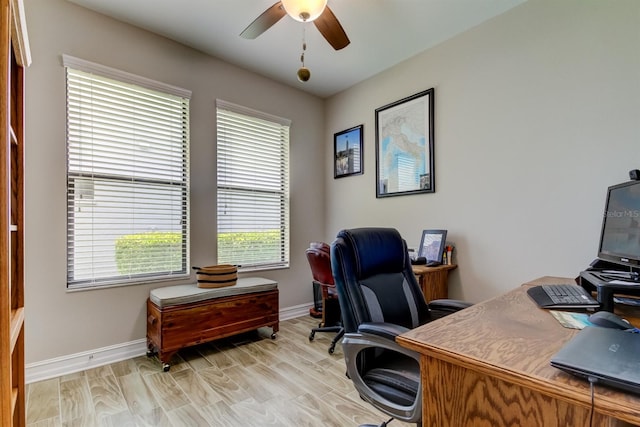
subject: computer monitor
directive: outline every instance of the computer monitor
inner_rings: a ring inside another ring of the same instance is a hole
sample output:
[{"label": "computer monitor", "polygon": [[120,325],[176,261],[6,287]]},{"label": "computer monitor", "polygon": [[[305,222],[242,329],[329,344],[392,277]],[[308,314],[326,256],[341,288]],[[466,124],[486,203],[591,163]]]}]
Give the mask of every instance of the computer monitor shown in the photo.
[{"label": "computer monitor", "polygon": [[608,187],[598,252],[598,258],[628,268],[620,270],[632,271],[640,266],[640,181],[631,181]]}]

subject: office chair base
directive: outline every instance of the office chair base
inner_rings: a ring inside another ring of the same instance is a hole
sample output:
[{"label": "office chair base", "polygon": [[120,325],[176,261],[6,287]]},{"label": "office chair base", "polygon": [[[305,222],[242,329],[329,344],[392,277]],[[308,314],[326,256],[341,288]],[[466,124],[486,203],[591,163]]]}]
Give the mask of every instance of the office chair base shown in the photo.
[{"label": "office chair base", "polygon": [[387,421],[382,423],[383,424],[363,424],[358,427],[386,427],[388,426],[390,422],[394,420],[393,418],[392,418]]},{"label": "office chair base", "polygon": [[338,333],[333,339],[328,350],[329,354],[333,354],[335,350],[335,347],[338,341],[343,337],[345,332],[344,328],[340,327],[342,328],[338,331]]},{"label": "office chair base", "polygon": [[316,332],[337,332],[337,335],[333,338],[328,350],[329,354],[333,354],[335,350],[335,347],[337,343],[343,336],[345,332],[344,328],[339,325],[327,327],[322,327],[320,323],[319,328],[313,328],[309,336],[309,341],[314,341]]}]

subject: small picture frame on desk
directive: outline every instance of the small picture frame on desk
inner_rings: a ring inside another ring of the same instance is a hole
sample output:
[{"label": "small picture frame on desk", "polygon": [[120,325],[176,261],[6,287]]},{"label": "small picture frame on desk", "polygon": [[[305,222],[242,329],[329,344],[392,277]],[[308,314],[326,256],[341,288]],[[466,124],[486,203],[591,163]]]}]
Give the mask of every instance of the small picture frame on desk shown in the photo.
[{"label": "small picture frame on desk", "polygon": [[423,230],[418,256],[426,259],[427,263],[434,262],[442,263],[444,250],[446,245],[447,230],[438,229],[440,230]]}]

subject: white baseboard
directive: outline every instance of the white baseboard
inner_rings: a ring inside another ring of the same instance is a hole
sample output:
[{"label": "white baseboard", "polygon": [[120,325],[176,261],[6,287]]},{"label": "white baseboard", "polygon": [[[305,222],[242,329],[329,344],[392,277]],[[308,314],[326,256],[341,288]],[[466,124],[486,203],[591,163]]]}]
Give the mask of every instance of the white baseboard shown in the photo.
[{"label": "white baseboard", "polygon": [[113,363],[146,354],[146,338],[138,340],[74,354],[59,357],[39,362],[32,363],[25,366],[25,381],[27,384],[81,371]]},{"label": "white baseboard", "polygon": [[309,314],[309,309],[314,305],[309,303],[310,304],[303,304],[282,309],[279,312],[279,320],[282,321],[304,316]]},{"label": "white baseboard", "polygon": [[[146,338],[114,345],[97,349],[55,358],[28,364],[25,367],[25,382],[28,384],[101,366],[136,357],[145,355],[147,350],[146,343]],[[279,320],[281,321],[304,316],[309,314],[309,309],[314,305],[310,304],[303,304],[285,308],[279,311]]]}]

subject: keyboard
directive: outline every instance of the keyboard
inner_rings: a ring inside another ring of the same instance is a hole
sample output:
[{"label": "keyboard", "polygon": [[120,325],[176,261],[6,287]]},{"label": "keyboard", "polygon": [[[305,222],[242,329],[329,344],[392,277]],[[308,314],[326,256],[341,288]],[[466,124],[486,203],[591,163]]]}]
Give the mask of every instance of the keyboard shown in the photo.
[{"label": "keyboard", "polygon": [[546,308],[598,308],[600,305],[585,289],[577,285],[567,284],[550,284],[531,287],[527,292],[532,299],[537,303],[539,307]]}]

